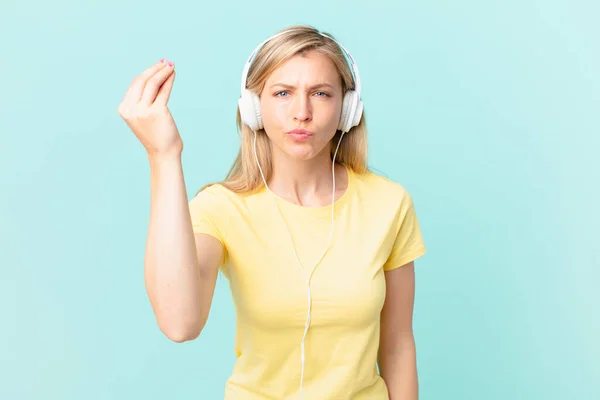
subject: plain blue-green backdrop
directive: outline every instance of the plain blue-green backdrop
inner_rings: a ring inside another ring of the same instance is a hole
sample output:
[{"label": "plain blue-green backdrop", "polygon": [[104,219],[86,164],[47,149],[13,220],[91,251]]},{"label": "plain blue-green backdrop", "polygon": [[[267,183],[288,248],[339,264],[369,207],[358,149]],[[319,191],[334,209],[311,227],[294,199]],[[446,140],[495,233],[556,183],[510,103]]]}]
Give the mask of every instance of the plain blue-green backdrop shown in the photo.
[{"label": "plain blue-green backdrop", "polygon": [[181,344],[171,342],[158,330],[143,284],[143,259],[149,213],[149,168],[143,148],[117,114],[117,108],[132,78],[163,56],[176,61],[178,74],[169,104],[184,140],[183,166],[190,198],[205,182],[223,178],[238,149],[235,114],[243,63],[260,40],[291,24],[307,23],[336,36],[352,53],[360,68],[369,128],[370,166],[405,186],[413,196],[429,252],[417,262],[415,321],[421,399],[527,400],[600,399],[599,245],[600,165],[599,3],[591,1],[331,1],[175,2],[123,1],[12,1],[0,5],[1,64],[0,121],[0,398],[5,400],[220,399],[234,361],[234,311],[226,279],[219,280],[208,324],[198,340]]}]

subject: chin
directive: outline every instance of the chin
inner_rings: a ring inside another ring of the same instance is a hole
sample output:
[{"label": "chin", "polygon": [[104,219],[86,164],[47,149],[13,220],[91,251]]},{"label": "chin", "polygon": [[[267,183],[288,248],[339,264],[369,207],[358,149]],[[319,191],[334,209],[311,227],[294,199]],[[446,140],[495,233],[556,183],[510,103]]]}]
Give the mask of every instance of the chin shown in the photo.
[{"label": "chin", "polygon": [[315,158],[324,151],[327,145],[327,141],[323,142],[322,138],[317,137],[316,135],[307,140],[299,141],[291,139],[288,135],[284,135],[284,137],[280,138],[274,144],[277,149],[288,157],[295,160],[302,161],[307,161]]},{"label": "chin", "polygon": [[285,152],[289,157],[297,160],[306,161],[311,159],[315,157],[318,153],[318,152],[311,148],[287,148],[286,147]]}]

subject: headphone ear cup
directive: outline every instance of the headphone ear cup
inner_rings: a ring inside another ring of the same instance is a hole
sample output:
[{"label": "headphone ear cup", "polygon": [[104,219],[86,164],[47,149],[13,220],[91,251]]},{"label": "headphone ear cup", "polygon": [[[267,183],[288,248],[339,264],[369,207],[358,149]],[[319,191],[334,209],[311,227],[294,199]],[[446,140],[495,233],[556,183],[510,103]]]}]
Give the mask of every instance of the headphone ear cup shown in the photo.
[{"label": "headphone ear cup", "polygon": [[349,114],[352,101],[350,97],[351,97],[351,95],[350,91],[347,91],[344,96],[342,107],[342,110],[338,127],[338,130],[340,130],[343,132],[347,132],[346,127],[348,123],[348,114]]},{"label": "headphone ear cup", "polygon": [[363,105],[361,101],[357,92],[353,90],[348,90],[345,94],[343,102],[342,112],[338,129],[344,132],[348,132],[351,128],[359,124],[362,115],[363,109]]},{"label": "headphone ear cup", "polygon": [[351,127],[358,126],[361,120],[363,112],[363,108],[364,108],[362,100],[357,96],[357,103],[354,114],[352,124],[351,122]]},{"label": "headphone ear cup", "polygon": [[256,131],[262,128],[262,119],[260,111],[260,100],[257,95],[253,93],[248,90],[244,90],[241,97],[238,101],[238,105],[242,122],[247,125],[253,130]]},{"label": "headphone ear cup", "polygon": [[260,104],[260,100],[259,96],[251,92],[251,96],[255,115],[257,123],[257,130],[261,129],[263,128],[263,124],[261,111]]}]

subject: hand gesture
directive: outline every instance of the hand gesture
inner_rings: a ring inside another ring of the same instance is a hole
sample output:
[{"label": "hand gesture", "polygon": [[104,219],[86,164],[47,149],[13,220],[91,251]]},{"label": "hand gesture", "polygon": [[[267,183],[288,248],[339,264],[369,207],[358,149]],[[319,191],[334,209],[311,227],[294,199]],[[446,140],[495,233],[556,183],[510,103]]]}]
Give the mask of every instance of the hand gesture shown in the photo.
[{"label": "hand gesture", "polygon": [[118,108],[119,115],[123,118],[147,151],[149,157],[180,154],[183,149],[183,143],[173,118],[167,106],[175,77],[174,63],[163,59],[134,78]]}]

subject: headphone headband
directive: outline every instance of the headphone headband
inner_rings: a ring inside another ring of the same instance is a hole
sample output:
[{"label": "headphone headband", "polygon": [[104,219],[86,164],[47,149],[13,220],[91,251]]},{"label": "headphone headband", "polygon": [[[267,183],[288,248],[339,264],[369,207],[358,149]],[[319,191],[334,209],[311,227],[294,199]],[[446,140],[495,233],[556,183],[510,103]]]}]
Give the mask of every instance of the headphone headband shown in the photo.
[{"label": "headphone headband", "polygon": [[[353,58],[347,49],[343,45],[333,38],[331,36],[318,32],[322,36],[328,38],[336,43],[342,50],[346,55],[349,61],[349,64],[353,72],[354,76],[354,84],[355,86],[353,90],[358,93],[359,99],[361,92],[361,85],[360,78],[357,66]],[[258,45],[250,55],[245,65],[242,73],[241,92],[242,93],[246,90],[247,76],[254,57],[259,50],[269,41],[285,33],[290,32],[290,30],[284,30],[284,31],[277,33],[266,39]]]}]

